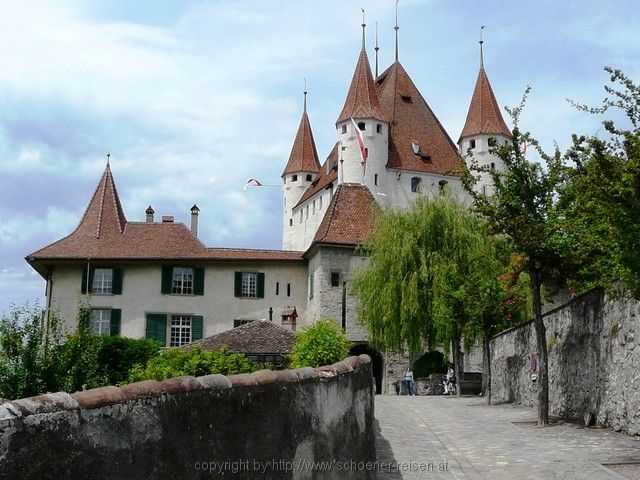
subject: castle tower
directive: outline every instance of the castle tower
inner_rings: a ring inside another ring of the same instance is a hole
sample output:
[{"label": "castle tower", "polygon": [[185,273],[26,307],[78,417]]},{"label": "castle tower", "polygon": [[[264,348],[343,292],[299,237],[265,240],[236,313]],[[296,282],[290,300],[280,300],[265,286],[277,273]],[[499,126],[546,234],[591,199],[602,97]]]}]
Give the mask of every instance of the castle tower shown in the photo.
[{"label": "castle tower", "polygon": [[[464,127],[458,141],[459,150],[465,161],[469,162],[472,154],[475,161],[480,166],[488,166],[504,172],[505,167],[497,155],[490,152],[493,146],[507,144],[511,138],[511,133],[503,118],[484,67],[483,60],[482,40],[480,40],[480,51],[481,55],[479,72]],[[491,178],[484,172],[476,186],[476,190],[491,195],[493,186]]]},{"label": "castle tower", "polygon": [[[388,157],[388,121],[380,105],[365,46],[364,35],[364,22],[362,46],[344,106],[336,122],[339,151],[338,183],[360,183],[371,187],[375,185],[376,179],[384,173]],[[363,142],[367,150],[367,158],[366,170],[363,165],[361,151],[356,132],[354,121],[362,133]]]},{"label": "castle tower", "polygon": [[303,113],[290,155],[288,162],[282,174],[284,203],[283,208],[283,248],[287,250],[296,249],[295,231],[292,227],[294,222],[292,209],[299,201],[303,194],[317,177],[320,170],[320,165],[307,110],[307,93],[305,90],[304,95]]}]

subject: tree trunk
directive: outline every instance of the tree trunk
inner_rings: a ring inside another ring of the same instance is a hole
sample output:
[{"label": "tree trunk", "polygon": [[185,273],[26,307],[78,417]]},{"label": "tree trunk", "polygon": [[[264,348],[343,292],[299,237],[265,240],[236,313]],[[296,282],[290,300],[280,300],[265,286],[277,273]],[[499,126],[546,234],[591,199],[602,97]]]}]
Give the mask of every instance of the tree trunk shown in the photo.
[{"label": "tree trunk", "polygon": [[541,282],[538,269],[534,266],[530,271],[532,295],[534,315],[534,324],[535,328],[537,345],[538,365],[538,426],[548,425],[549,396],[548,387],[548,358],[547,353],[546,330],[543,320],[541,309]]},{"label": "tree trunk", "polygon": [[490,341],[490,334],[486,329],[483,336],[483,374],[482,378],[483,386],[483,394],[485,397],[487,405],[491,405],[491,364]]},{"label": "tree trunk", "polygon": [[462,373],[460,368],[461,364],[461,347],[460,349],[461,340],[459,332],[457,328],[456,329],[452,341],[453,358],[454,366],[454,373],[456,381],[456,396],[459,397],[461,396],[461,373]]}]

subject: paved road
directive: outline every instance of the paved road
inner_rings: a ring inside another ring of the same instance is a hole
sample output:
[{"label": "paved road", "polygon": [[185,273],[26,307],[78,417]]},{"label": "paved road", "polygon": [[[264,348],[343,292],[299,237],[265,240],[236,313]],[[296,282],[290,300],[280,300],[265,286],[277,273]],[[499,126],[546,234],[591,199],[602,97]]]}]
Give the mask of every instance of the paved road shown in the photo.
[{"label": "paved road", "polygon": [[375,411],[378,422],[377,448],[379,468],[387,469],[396,462],[404,471],[379,472],[377,479],[477,479],[506,480],[522,479],[603,480],[640,478],[640,465],[605,468],[603,464],[640,462],[640,439],[605,429],[586,428],[563,422],[542,429],[535,425],[536,413],[532,410],[505,405],[486,407],[483,399],[469,397],[419,396],[376,396]]}]

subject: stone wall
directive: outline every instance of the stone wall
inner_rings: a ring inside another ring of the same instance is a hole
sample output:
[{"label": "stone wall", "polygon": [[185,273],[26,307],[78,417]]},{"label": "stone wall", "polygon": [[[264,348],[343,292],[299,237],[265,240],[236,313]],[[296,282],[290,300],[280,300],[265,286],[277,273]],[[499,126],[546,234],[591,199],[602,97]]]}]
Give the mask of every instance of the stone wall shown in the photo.
[{"label": "stone wall", "polygon": [[[550,414],[624,431],[632,435],[640,435],[640,348],[636,348],[635,334],[640,332],[640,302],[632,300],[610,300],[598,290],[576,298],[563,306],[549,312],[544,316],[549,354],[549,380]],[[491,344],[492,364],[492,397],[495,402],[516,402],[528,406],[537,406],[537,383],[531,379],[531,355],[536,352],[534,324],[530,322],[493,337]]]},{"label": "stone wall", "polygon": [[[371,478],[372,472],[354,468],[359,462],[375,462],[371,365],[369,357],[361,355],[327,367],[279,371],[264,370],[251,374],[230,376],[180,377],[161,382],[143,381],[119,388],[111,386],[72,394],[55,393],[0,404],[0,479],[6,479],[152,479],[249,478],[345,478],[345,468],[348,478]],[[317,472],[311,462],[333,462],[329,471]]]}]

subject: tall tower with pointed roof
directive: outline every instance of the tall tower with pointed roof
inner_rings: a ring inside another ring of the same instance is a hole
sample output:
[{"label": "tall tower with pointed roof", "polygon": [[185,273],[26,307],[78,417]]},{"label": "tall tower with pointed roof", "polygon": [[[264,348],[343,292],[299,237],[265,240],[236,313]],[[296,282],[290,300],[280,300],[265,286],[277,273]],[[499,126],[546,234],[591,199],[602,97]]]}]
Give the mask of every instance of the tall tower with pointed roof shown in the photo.
[{"label": "tall tower with pointed roof", "polygon": [[[364,24],[361,50],[343,108],[336,122],[337,134],[337,139],[339,147],[339,162],[338,183],[356,183],[368,185],[376,185],[376,178],[384,173],[388,157],[388,121],[380,105],[373,76],[365,47]],[[367,149],[367,160],[366,169],[363,164],[361,152],[353,123],[354,121],[363,134],[364,143]]]},{"label": "tall tower with pointed roof", "polygon": [[304,193],[316,179],[320,171],[320,164],[307,110],[307,93],[306,88],[304,94],[303,112],[294,142],[291,151],[288,162],[282,174],[284,199],[283,210],[283,246],[285,250],[295,249],[296,245],[295,239],[296,231],[292,228],[294,224],[293,209]]},{"label": "tall tower with pointed roof", "polygon": [[[470,162],[472,157],[479,166],[487,166],[503,171],[505,167],[497,155],[491,152],[492,148],[499,145],[507,144],[511,137],[511,133],[504,120],[484,67],[483,54],[483,40],[480,40],[480,66],[476,83],[470,104],[465,124],[458,141],[460,153],[466,161]],[[493,186],[489,174],[482,174],[479,181],[476,185],[477,190],[487,194],[491,193]]]}]

